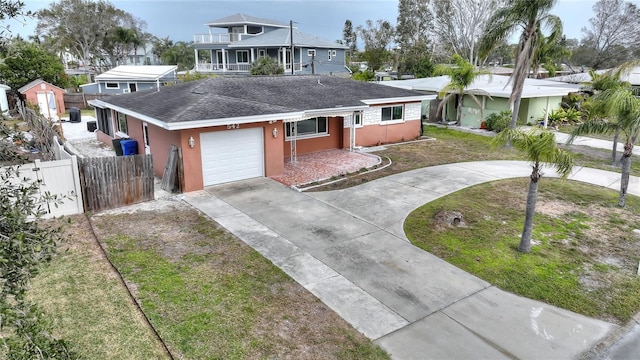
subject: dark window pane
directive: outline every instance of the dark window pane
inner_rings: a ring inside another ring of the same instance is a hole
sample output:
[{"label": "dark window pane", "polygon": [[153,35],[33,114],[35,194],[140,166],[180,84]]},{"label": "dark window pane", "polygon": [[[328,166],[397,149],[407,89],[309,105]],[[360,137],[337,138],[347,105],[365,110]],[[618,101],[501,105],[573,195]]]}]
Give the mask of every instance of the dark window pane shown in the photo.
[{"label": "dark window pane", "polygon": [[317,119],[317,132],[320,133],[326,133],[327,131],[327,121],[328,121],[326,117],[321,117]]}]

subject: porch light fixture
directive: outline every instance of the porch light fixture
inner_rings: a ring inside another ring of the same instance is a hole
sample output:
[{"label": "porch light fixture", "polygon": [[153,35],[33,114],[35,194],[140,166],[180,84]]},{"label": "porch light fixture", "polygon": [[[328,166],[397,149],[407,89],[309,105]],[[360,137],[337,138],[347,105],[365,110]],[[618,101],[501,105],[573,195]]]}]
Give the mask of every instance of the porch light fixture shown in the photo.
[{"label": "porch light fixture", "polygon": [[272,133],[273,137],[276,138],[277,138],[278,134],[278,130],[277,128],[273,128]]},{"label": "porch light fixture", "polygon": [[189,147],[193,149],[195,146],[195,140],[193,136],[192,136],[188,139],[188,143]]}]

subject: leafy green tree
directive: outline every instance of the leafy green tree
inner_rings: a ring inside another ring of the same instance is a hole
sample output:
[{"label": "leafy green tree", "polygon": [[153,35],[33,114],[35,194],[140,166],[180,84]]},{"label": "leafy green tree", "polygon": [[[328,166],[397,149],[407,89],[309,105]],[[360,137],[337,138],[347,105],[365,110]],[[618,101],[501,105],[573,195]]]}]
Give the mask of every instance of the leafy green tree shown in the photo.
[{"label": "leafy green tree", "polygon": [[42,266],[50,261],[55,251],[56,243],[60,236],[59,228],[41,225],[41,202],[57,200],[49,194],[39,196],[39,182],[30,180],[14,181],[32,174],[21,173],[18,165],[26,160],[17,150],[11,139],[15,139],[18,133],[0,123],[0,132],[3,136],[0,142],[0,159],[3,164],[13,164],[0,169],[0,245],[0,320],[0,357],[12,359],[71,359],[76,357],[69,350],[65,341],[55,339],[47,330],[46,322],[43,321],[41,313],[35,305],[30,303],[25,297],[30,281],[38,273]]},{"label": "leafy green tree", "polygon": [[343,44],[349,48],[349,58],[353,57],[353,54],[357,52],[357,33],[353,29],[353,25],[351,20],[346,19],[343,29]]},{"label": "leafy green tree", "polygon": [[15,41],[9,47],[4,62],[0,63],[0,76],[6,84],[15,89],[19,88],[34,80],[41,78],[46,81],[63,88],[67,86],[67,77],[64,71],[64,66],[57,56],[44,50],[41,45],[19,41]]},{"label": "leafy green tree", "polygon": [[177,65],[179,71],[194,69],[195,65],[195,54],[192,42],[186,43],[188,42],[179,41],[167,48],[161,53],[161,58],[164,64],[171,65]]},{"label": "leafy green tree", "polygon": [[250,70],[250,75],[280,75],[284,73],[284,68],[280,65],[278,63],[274,58],[268,57],[261,57],[251,65]]},{"label": "leafy green tree", "polygon": [[503,43],[515,31],[521,28],[521,32],[516,53],[516,62],[511,79],[512,85],[512,93],[509,99],[513,113],[510,128],[516,128],[524,82],[528,76],[532,59],[539,42],[540,28],[550,28],[552,34],[562,34],[562,23],[559,17],[549,13],[558,0],[514,0],[508,2],[506,6],[502,7],[496,11],[489,21],[488,26],[482,38],[480,48],[480,57],[486,57],[495,46]]},{"label": "leafy green tree", "polygon": [[364,52],[360,54],[360,58],[368,62],[369,69],[373,71],[379,70],[389,59],[389,52],[386,47],[392,42],[394,35],[394,28],[387,20],[379,20],[375,23],[370,20],[366,20],[366,27],[361,25],[357,27],[357,31],[364,43]]},{"label": "leafy green tree", "polygon": [[36,31],[39,36],[48,36],[56,42],[56,47],[70,52],[83,62],[84,66],[95,65],[97,61],[102,60],[105,53],[108,54],[113,29],[119,26],[132,29],[131,23],[135,18],[131,15],[113,6],[108,0],[59,0],[51,3],[48,8],[43,9],[38,12],[38,22]]},{"label": "leafy green tree", "polygon": [[406,70],[412,72],[416,78],[420,78],[431,77],[435,70],[436,65],[433,62],[429,56],[425,55],[416,59],[415,58],[415,62],[406,63],[403,65],[407,66]]},{"label": "leafy green tree", "polygon": [[547,36],[541,33],[539,35],[539,40],[531,60],[531,69],[535,78],[539,78],[539,72],[541,67],[548,71],[548,75],[551,77],[555,76],[555,72],[560,68],[560,63],[571,55],[571,51],[565,46],[565,38],[560,31],[560,33],[555,32]]},{"label": "leafy green tree", "polygon": [[399,56],[398,63],[399,71],[404,72],[413,67],[419,58],[426,56],[429,43],[429,31],[432,27],[432,15],[429,9],[429,0],[400,0],[398,3],[398,10],[397,23],[395,31],[395,39],[398,46],[397,52]]},{"label": "leafy green tree", "polygon": [[[613,69],[603,74],[597,74],[594,70],[590,70],[591,82],[589,83],[593,91],[597,94],[607,90],[624,89],[631,90],[631,83],[620,80],[621,73],[622,69]],[[593,121],[606,121],[612,124],[619,125],[615,113],[610,113],[611,107],[596,99],[592,105],[588,115],[588,120]],[[614,132],[613,144],[612,146],[611,165],[615,167],[618,163],[617,156],[617,150],[621,127],[617,126]]]},{"label": "leafy green tree", "polygon": [[585,134],[610,134],[618,131],[625,137],[624,150],[620,160],[621,168],[621,176],[618,206],[624,208],[626,201],[626,197],[628,186],[634,145],[637,141],[640,134],[640,101],[629,87],[617,87],[609,88],[594,96],[594,100],[598,106],[602,108],[601,113],[616,117],[614,121],[608,121],[605,119],[596,118],[587,120],[574,129],[569,140],[570,144],[577,136]]},{"label": "leafy green tree", "polygon": [[[445,106],[452,97],[458,98],[456,106],[457,111],[456,120],[459,124],[462,116],[462,100],[465,94],[465,90],[472,84],[477,76],[486,72],[481,70],[477,70],[475,66],[457,54],[452,55],[453,66],[444,65],[440,65],[435,68],[434,75],[449,75],[450,81],[442,90],[438,95],[442,100],[439,106],[439,112]],[[482,109],[480,101],[473,93],[468,93],[469,97]]]},{"label": "leafy green tree", "polygon": [[562,178],[566,178],[570,173],[573,166],[573,160],[571,154],[567,151],[559,149],[556,142],[554,133],[546,130],[533,129],[527,132],[517,129],[506,129],[501,132],[493,139],[492,144],[495,148],[508,142],[523,155],[526,159],[532,163],[532,172],[530,176],[530,181],[528,189],[525,214],[525,220],[518,250],[524,253],[529,253],[531,250],[531,239],[538,192],[538,184],[543,175],[542,170],[544,165],[550,165],[555,168]]}]

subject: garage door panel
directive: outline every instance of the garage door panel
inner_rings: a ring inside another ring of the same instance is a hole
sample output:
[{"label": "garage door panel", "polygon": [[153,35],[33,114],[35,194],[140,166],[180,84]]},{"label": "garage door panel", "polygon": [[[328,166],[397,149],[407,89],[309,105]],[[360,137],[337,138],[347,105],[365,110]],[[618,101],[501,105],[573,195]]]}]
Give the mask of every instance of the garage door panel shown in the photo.
[{"label": "garage door panel", "polygon": [[263,128],[251,128],[236,130],[204,133],[200,135],[201,144],[204,186],[245,179],[264,176],[264,159]]}]

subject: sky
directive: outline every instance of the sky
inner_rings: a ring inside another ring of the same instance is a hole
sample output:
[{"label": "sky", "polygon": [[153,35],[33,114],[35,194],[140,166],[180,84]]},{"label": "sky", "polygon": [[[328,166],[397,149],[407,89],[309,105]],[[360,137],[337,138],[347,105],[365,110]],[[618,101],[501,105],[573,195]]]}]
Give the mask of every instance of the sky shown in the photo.
[{"label": "sky", "polygon": [[[384,0],[268,0],[245,1],[203,0],[197,1],[163,0],[110,0],[114,6],[147,22],[147,31],[156,36],[163,38],[168,37],[175,41],[192,41],[194,35],[208,33],[208,28],[203,24],[229,15],[240,13],[287,23],[294,20],[295,26],[302,32],[315,35],[326,40],[334,41],[342,38],[342,30],[346,19],[352,20],[354,28],[359,25],[364,25],[367,19],[375,20],[384,19],[396,24],[398,0]],[[588,25],[588,19],[593,16],[592,7],[597,0],[559,0],[552,12],[563,20],[566,38],[582,38],[581,28]],[[27,19],[22,22],[10,21],[8,29],[14,34],[19,34],[25,38],[35,33],[36,20]],[[26,9],[35,11],[48,7],[52,0],[26,0]],[[640,0],[630,1],[640,7]]]}]

